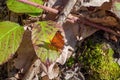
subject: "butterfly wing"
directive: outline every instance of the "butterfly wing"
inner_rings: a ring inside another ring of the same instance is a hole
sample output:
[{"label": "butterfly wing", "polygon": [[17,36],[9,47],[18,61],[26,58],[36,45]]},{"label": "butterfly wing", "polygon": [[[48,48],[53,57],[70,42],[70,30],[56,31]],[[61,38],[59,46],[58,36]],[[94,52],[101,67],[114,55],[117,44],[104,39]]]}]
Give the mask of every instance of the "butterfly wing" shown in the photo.
[{"label": "butterfly wing", "polygon": [[64,45],[64,43],[63,36],[62,36],[60,31],[57,31],[51,42],[51,45],[58,49],[58,50],[63,49]]}]

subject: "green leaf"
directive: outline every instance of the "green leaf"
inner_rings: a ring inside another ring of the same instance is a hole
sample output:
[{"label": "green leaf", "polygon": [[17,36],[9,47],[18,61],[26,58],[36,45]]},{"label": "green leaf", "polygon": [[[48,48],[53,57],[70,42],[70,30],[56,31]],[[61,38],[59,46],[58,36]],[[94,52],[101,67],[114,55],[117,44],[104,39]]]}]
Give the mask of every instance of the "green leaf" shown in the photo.
[{"label": "green leaf", "polygon": [[19,46],[22,39],[23,34],[24,32],[24,28],[19,25],[18,24],[7,21],[3,22],[0,22],[0,64],[1,64],[8,60],[9,57],[10,59],[10,56],[14,54]]},{"label": "green leaf", "polygon": [[55,23],[53,22],[47,21],[49,22],[42,21],[44,22],[40,22],[36,23],[39,25],[35,27],[34,27],[32,31],[32,39],[36,53],[37,55],[44,64],[45,62],[45,64],[54,62],[59,56],[60,55],[60,51],[59,53],[53,46],[50,46],[51,42],[50,42],[54,36],[55,34],[58,30],[59,29],[55,27]]},{"label": "green leaf", "polygon": [[[23,3],[19,2],[16,0],[8,0],[7,3],[8,8],[12,11],[18,13],[28,13],[29,14],[40,13],[44,10],[40,9],[39,9],[33,6]],[[39,4],[43,4],[42,0],[28,0]]]},{"label": "green leaf", "polygon": [[116,10],[120,10],[120,2],[115,2],[114,5],[116,9]]},{"label": "green leaf", "polygon": [[112,12],[113,10],[114,14],[118,15],[116,16],[120,18],[120,1],[118,0],[113,0],[112,3]]}]

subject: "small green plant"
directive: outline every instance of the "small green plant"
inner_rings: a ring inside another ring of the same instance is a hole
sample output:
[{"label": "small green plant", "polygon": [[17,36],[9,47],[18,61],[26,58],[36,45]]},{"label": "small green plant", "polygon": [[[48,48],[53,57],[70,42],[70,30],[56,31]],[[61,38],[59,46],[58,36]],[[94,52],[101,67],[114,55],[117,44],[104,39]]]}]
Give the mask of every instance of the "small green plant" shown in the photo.
[{"label": "small green plant", "polygon": [[85,45],[88,45],[85,51],[82,55],[83,56],[79,57],[80,62],[84,63],[83,64],[83,66],[89,75],[89,78],[86,80],[117,80],[120,76],[120,67],[115,61],[114,63],[113,55],[114,51],[105,43],[99,43],[93,44],[89,44],[89,41],[88,44]]},{"label": "small green plant", "polygon": [[3,21],[5,22],[0,22],[0,65],[8,60],[8,57],[9,59],[11,55],[12,56],[16,51],[20,44],[22,40],[22,37],[24,33],[24,28],[21,26],[15,23],[7,21]]},{"label": "small green plant", "polygon": [[66,64],[68,67],[72,67],[72,66],[75,62],[73,57],[70,57],[66,63]]}]

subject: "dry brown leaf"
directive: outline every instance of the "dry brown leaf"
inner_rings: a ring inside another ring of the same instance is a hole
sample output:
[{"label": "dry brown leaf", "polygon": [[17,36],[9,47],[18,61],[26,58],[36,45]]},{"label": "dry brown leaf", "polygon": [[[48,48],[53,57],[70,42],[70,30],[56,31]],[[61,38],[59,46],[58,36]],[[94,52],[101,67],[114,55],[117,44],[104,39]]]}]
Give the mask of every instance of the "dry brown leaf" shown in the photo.
[{"label": "dry brown leaf", "polygon": [[112,6],[112,4],[111,0],[108,2],[104,2],[100,7],[100,9],[105,10],[111,10]]},{"label": "dry brown leaf", "polygon": [[118,38],[114,35],[111,34],[110,37],[110,39],[116,42],[118,41]]},{"label": "dry brown leaf", "polygon": [[[26,73],[23,78],[23,80],[35,80],[37,79],[38,80],[38,74],[42,71],[40,67],[41,65],[41,63],[39,59],[36,59],[32,64]],[[35,79],[33,79],[33,78],[34,78]]]},{"label": "dry brown leaf", "polygon": [[64,40],[66,45],[65,45],[63,50],[59,58],[58,58],[56,62],[57,62],[63,65],[70,56],[71,56],[74,51],[77,40],[76,36],[79,34],[79,27],[75,22],[74,24],[72,23],[67,22],[63,24],[63,28],[64,32],[62,33],[64,36]]},{"label": "dry brown leaf", "polygon": [[105,26],[111,26],[112,27],[120,25],[119,24],[115,17],[109,16],[104,16],[106,17],[98,18],[89,18],[90,21],[101,24]]},{"label": "dry brown leaf", "polygon": [[49,78],[46,74],[45,76],[43,76],[41,80],[49,80]]},{"label": "dry brown leaf", "polygon": [[88,26],[84,25],[81,25],[81,29],[80,32],[81,36],[80,36],[79,40],[82,40],[90,36],[95,33],[95,32],[99,30],[99,29]]},{"label": "dry brown leaf", "polygon": [[14,64],[16,68],[21,70],[22,68],[23,72],[23,73],[27,71],[29,68],[34,58],[36,57],[33,47],[31,40],[31,32],[27,30],[26,30],[24,35],[23,38],[22,42],[19,48],[16,53],[17,53],[17,56],[14,60]]},{"label": "dry brown leaf", "polygon": [[59,72],[59,68],[57,64],[55,63],[53,63],[47,68],[42,62],[40,67],[44,70],[43,71],[41,75],[41,77],[48,76],[50,78],[48,79],[53,79],[57,77],[58,77]]},{"label": "dry brown leaf", "polygon": [[[82,0],[82,5],[85,6],[89,7],[89,6],[98,6],[98,7],[101,6],[104,2],[109,2],[110,0],[89,0],[87,1],[87,0],[84,1],[84,0]],[[86,2],[85,2],[86,1]]]}]

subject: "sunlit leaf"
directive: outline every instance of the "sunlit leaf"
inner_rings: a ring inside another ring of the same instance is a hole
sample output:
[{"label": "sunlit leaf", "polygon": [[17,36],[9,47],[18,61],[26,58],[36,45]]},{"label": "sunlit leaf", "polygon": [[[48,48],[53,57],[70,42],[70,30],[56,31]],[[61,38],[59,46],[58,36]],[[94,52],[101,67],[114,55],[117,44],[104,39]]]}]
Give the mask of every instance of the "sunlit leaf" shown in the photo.
[{"label": "sunlit leaf", "polygon": [[120,16],[120,1],[116,0],[113,0],[113,5],[112,10],[119,18]]},{"label": "sunlit leaf", "polygon": [[[27,4],[19,2],[16,0],[8,0],[7,3],[8,8],[12,11],[18,13],[30,13],[28,14],[32,13],[30,14],[37,13],[41,13],[42,11],[42,10]],[[28,0],[39,4],[43,4],[42,0]]]},{"label": "sunlit leaf", "polygon": [[115,6],[117,10],[120,10],[120,2],[115,2]]},{"label": "sunlit leaf", "polygon": [[60,53],[61,52],[57,51],[55,47],[51,45],[51,41],[55,34],[58,30],[57,26],[56,28],[55,26],[56,26],[55,22],[47,21],[48,22],[42,21],[44,22],[40,22],[36,23],[39,24],[37,26],[33,28],[32,33],[32,39],[36,53],[37,55],[43,63],[47,64],[51,64],[53,62],[59,57]]},{"label": "sunlit leaf", "polygon": [[19,25],[18,24],[6,21],[4,22],[0,22],[0,64],[1,64],[6,61],[8,60],[8,57],[9,59],[11,55],[14,54],[19,46],[22,39],[23,34],[24,32],[24,28]]}]

